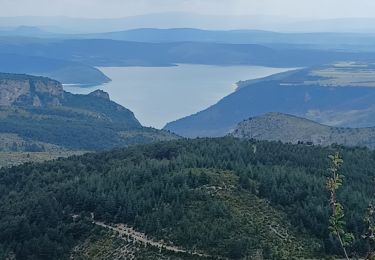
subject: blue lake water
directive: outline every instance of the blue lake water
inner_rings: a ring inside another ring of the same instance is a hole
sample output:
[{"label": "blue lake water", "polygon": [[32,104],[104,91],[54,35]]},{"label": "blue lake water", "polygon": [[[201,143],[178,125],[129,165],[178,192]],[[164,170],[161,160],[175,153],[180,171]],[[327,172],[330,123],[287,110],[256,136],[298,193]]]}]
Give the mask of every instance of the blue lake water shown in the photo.
[{"label": "blue lake water", "polygon": [[87,88],[82,88],[75,86],[64,86],[64,90],[77,94],[87,94],[97,89],[101,89],[109,93],[112,100],[133,111],[138,120],[145,126],[151,126],[157,128],[162,128],[166,123],[200,111],[214,104],[222,98],[231,93],[236,89],[236,82],[242,80],[246,80],[264,77],[277,73],[289,70],[289,69],[263,67],[257,66],[222,66],[200,65],[181,65],[173,67],[110,67],[98,68],[113,80],[109,83],[99,86]]}]

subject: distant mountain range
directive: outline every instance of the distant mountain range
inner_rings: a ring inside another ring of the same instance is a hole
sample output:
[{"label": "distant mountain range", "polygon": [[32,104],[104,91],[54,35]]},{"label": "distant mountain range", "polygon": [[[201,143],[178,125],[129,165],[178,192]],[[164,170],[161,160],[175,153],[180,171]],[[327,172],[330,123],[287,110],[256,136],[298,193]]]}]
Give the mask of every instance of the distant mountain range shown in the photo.
[{"label": "distant mountain range", "polygon": [[164,29],[143,28],[139,29],[102,33],[67,35],[55,35],[55,37],[62,37],[94,39],[106,39],[143,42],[161,43],[166,42],[207,42],[220,43],[243,44],[258,44],[270,46],[277,48],[302,48],[325,49],[354,50],[373,50],[372,46],[375,42],[375,34],[358,33],[326,33],[322,32],[310,33],[285,33],[257,30],[238,30],[216,31],[190,28],[180,28]]},{"label": "distant mountain range", "polygon": [[57,39],[33,39],[31,38],[5,37],[0,39],[0,45],[1,53],[8,54],[26,56],[36,56],[45,58],[65,60],[81,63],[92,66],[171,66],[178,63],[195,64],[224,65],[258,65],[280,67],[293,67],[318,65],[343,60],[375,60],[375,54],[370,52],[368,53],[304,49],[297,48],[282,48],[268,47],[257,44],[232,44],[208,42],[182,42],[160,43],[133,42],[119,41],[104,39],[75,39],[71,40]]},{"label": "distant mountain range", "polygon": [[259,30],[207,30],[192,28],[172,28],[168,29],[148,28],[140,28],[127,30],[113,31],[98,33],[60,33],[52,32],[33,26],[20,26],[12,28],[0,28],[0,36],[15,37],[36,37],[46,39],[102,39],[128,41],[156,43],[187,42],[205,42],[235,44],[258,44],[278,48],[310,48],[315,49],[358,50],[365,51],[374,50],[373,46],[375,42],[375,34],[371,33],[347,33],[339,32],[333,33],[321,32],[307,33],[285,32],[278,32]]},{"label": "distant mountain range", "polygon": [[290,115],[279,113],[269,113],[264,115],[251,118],[240,123],[238,125],[230,135],[236,137],[260,140],[277,141],[281,141],[285,143],[291,143],[296,144],[300,143],[327,146],[334,144],[337,144],[354,147],[353,146],[367,147],[373,149],[375,148],[375,128],[347,128],[333,127],[320,124],[310,120]]},{"label": "distant mountain range", "polygon": [[33,37],[49,37],[55,35],[61,35],[47,31],[35,26],[29,26],[23,25],[21,26],[13,27],[7,28],[9,27],[0,27],[0,36],[14,36]]},{"label": "distant mountain range", "polygon": [[52,33],[38,27],[28,26],[12,28],[5,27],[0,28],[0,72],[17,73],[23,73],[54,78],[65,84],[100,85],[111,80],[96,67],[119,66],[173,66],[177,64],[234,65],[255,65],[275,67],[305,67],[316,66],[344,60],[369,61],[375,61],[375,35],[347,33],[341,34],[315,33],[311,34],[281,33],[251,30],[215,31],[183,28],[173,29],[141,29],[104,33],[74,34],[64,34]]},{"label": "distant mountain range", "polygon": [[60,82],[47,78],[16,74],[0,74],[0,137],[2,137],[2,144],[9,144],[0,146],[1,151],[27,151],[26,147],[34,147],[30,151],[66,150],[81,150],[88,151],[108,149],[116,147],[122,147],[135,144],[152,142],[156,140],[168,140],[177,138],[177,136],[155,129],[142,127],[132,112],[110,100],[108,94],[100,90],[94,92],[88,95],[75,95],[64,91]]},{"label": "distant mountain range", "polygon": [[45,30],[57,33],[93,33],[125,30],[139,28],[201,28],[212,30],[226,30],[241,29],[266,30],[288,32],[354,32],[375,33],[374,18],[354,18],[320,19],[315,20],[303,19],[298,19],[280,16],[252,15],[242,16],[204,15],[180,12],[171,12],[167,13],[158,13],[111,19],[92,19],[88,18],[58,17],[0,17],[0,26],[5,28],[22,26],[26,25],[39,27]]},{"label": "distant mountain range", "polygon": [[239,89],[207,109],[195,114],[167,124],[164,128],[186,137],[208,136],[212,137],[225,135],[234,130],[238,123],[246,119],[274,111],[303,117],[333,126],[348,127],[366,127],[375,126],[374,106],[375,92],[374,65],[368,64],[359,64],[344,63],[335,65],[296,70],[272,76],[266,78],[239,83]]}]

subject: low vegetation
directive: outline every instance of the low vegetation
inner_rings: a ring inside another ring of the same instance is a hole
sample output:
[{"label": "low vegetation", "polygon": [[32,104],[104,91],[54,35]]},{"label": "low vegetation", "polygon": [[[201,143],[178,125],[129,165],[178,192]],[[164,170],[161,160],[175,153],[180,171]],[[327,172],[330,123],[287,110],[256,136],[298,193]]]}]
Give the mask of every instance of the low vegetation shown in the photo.
[{"label": "low vegetation", "polygon": [[81,155],[87,152],[83,151],[50,151],[48,152],[0,152],[0,168],[5,167],[9,167],[29,162],[42,162],[55,159],[73,156],[74,155]]},{"label": "low vegetation", "polygon": [[367,147],[371,149],[375,149],[375,127],[363,128],[349,128],[328,126],[303,118],[281,113],[267,113],[267,114],[251,118],[240,123],[237,126],[230,135],[235,137],[242,138],[273,141],[280,141],[285,143],[304,144],[328,146],[334,144],[338,144],[353,147]]}]

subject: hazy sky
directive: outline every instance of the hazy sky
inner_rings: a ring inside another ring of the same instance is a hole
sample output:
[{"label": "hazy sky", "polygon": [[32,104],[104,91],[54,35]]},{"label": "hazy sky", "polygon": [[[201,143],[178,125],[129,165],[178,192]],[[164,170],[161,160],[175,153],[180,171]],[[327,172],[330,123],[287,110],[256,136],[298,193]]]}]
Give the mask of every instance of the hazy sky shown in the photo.
[{"label": "hazy sky", "polygon": [[160,12],[190,12],[203,14],[232,15],[277,15],[293,17],[320,18],[355,17],[375,17],[375,0],[0,0],[0,16],[23,16],[27,15],[40,16],[54,16],[58,15],[78,17],[93,17],[108,18],[121,17]]}]

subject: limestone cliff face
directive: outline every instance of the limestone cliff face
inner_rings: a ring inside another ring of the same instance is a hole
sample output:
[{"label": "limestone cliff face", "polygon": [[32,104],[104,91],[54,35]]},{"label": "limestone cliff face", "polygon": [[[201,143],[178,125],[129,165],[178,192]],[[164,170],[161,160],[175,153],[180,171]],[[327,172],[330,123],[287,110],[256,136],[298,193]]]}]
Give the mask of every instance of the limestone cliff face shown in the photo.
[{"label": "limestone cliff face", "polygon": [[14,104],[17,100],[18,98],[22,96],[26,96],[30,91],[30,87],[28,83],[29,82],[23,81],[24,82],[19,81],[7,80],[1,80],[0,83],[0,106],[10,106]]},{"label": "limestone cliff face", "polygon": [[0,106],[4,107],[19,106],[31,106],[35,107],[54,106],[60,106],[64,96],[64,92],[62,86],[59,82],[46,78],[12,74],[0,74]]}]

